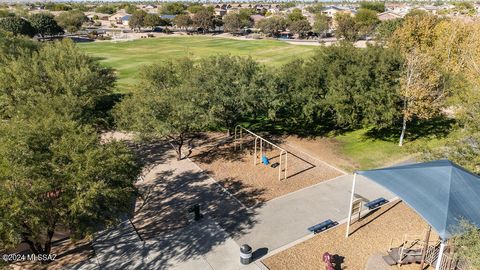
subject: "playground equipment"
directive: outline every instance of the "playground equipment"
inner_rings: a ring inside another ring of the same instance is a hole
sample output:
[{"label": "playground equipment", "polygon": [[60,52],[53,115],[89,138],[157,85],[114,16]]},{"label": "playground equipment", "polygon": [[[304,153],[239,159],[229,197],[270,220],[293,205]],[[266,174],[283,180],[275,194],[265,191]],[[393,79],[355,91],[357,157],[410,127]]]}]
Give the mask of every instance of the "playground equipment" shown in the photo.
[{"label": "playground equipment", "polygon": [[[257,146],[261,155],[260,158],[262,163],[266,165],[269,164],[268,158],[263,154],[263,146],[264,142],[269,145],[276,148],[280,151],[279,158],[278,170],[278,179],[282,181],[282,171],[284,171],[283,179],[287,179],[288,152],[284,149],[273,143],[260,136],[249,130],[239,125],[235,127],[234,135],[235,149],[237,148],[237,144],[240,140],[240,148],[244,147],[242,146],[243,131],[244,131],[255,137],[254,144],[254,159],[253,164],[257,166],[257,157],[258,159],[257,150]],[[273,166],[275,163],[271,165]]]},{"label": "playground equipment", "polygon": [[333,263],[333,256],[327,252],[325,252],[322,257],[323,262],[327,263],[326,264],[326,265],[325,269],[328,270],[334,270]]},{"label": "playground equipment", "polygon": [[424,269],[424,265],[436,266],[438,262],[440,270],[471,270],[473,269],[467,261],[461,259],[446,253],[451,253],[452,251],[450,246],[444,247],[445,252],[440,255],[442,241],[438,240],[430,240],[429,237],[431,228],[428,228],[426,239],[422,240],[423,235],[414,235],[404,234],[403,241],[399,246],[393,246],[394,240],[393,238],[392,240],[386,256],[382,256],[385,262],[390,265],[397,265],[399,266],[407,264],[420,263],[419,269]]},{"label": "playground equipment", "polygon": [[420,239],[422,239],[422,235],[411,235],[405,234],[400,245],[398,246],[393,246],[394,240],[393,238],[391,241],[390,247],[388,251],[388,255],[383,257],[385,261],[390,265],[394,265],[399,264],[399,265],[415,263],[419,263],[422,258],[422,250],[426,247],[426,243]]}]

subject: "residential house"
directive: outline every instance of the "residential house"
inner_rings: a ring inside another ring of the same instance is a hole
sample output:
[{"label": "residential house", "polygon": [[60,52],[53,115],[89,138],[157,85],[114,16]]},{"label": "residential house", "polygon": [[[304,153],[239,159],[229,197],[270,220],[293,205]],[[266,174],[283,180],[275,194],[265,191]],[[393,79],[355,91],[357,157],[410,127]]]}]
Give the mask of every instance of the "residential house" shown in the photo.
[{"label": "residential house", "polygon": [[231,13],[235,13],[239,11],[241,9],[238,7],[232,7],[226,10],[226,12],[227,14]]},{"label": "residential house", "polygon": [[93,12],[85,12],[85,14],[88,19],[93,21],[95,16],[96,19],[98,16],[98,20],[104,21],[108,21],[110,16],[109,14]]},{"label": "residential house", "polygon": [[226,13],[227,15],[227,10],[220,8],[216,8],[215,7],[214,12],[216,16],[220,16],[223,17]]},{"label": "residential house", "polygon": [[142,6],[144,7],[140,8],[148,13],[157,13],[158,11],[158,9],[156,5],[145,5],[147,6]]},{"label": "residential house", "polygon": [[164,14],[160,15],[161,20],[162,19],[168,20],[172,20],[177,16],[175,15],[167,14]]},{"label": "residential house", "polygon": [[131,15],[129,14],[126,15],[121,18],[121,23],[125,26],[129,26],[129,21],[131,17]]},{"label": "residential house", "polygon": [[221,9],[225,9],[226,8],[226,4],[216,4],[214,7],[214,9],[218,9],[216,8]]},{"label": "residential house", "polygon": [[254,26],[257,22],[262,20],[265,19],[265,16],[256,14],[255,15],[251,15],[250,17],[254,24]]},{"label": "residential house", "polygon": [[124,16],[129,15],[124,11],[126,10],[119,10],[118,12],[110,16],[108,19],[112,25],[121,25],[123,24],[122,19]]},{"label": "residential house", "polygon": [[379,20],[382,21],[394,20],[395,19],[401,18],[404,17],[400,14],[389,11],[385,11],[387,12],[380,13],[377,15]]},{"label": "residential house", "polygon": [[415,9],[417,10],[419,10],[423,11],[433,14],[437,14],[437,13],[440,9],[439,7],[430,5],[425,5],[427,6],[422,6]]},{"label": "residential house", "polygon": [[267,10],[268,13],[272,14],[276,14],[280,12],[280,7],[276,6],[271,6],[273,7],[268,7]]},{"label": "residential house", "polygon": [[412,6],[404,3],[387,3],[386,6],[386,10],[389,11],[393,12],[397,14],[407,14],[412,8]]},{"label": "residential house", "polygon": [[322,14],[324,14],[328,17],[333,18],[335,15],[336,14],[340,12],[345,13],[347,13],[353,16],[356,14],[356,11],[352,9],[348,8],[333,6],[328,6],[324,8],[323,7]]}]

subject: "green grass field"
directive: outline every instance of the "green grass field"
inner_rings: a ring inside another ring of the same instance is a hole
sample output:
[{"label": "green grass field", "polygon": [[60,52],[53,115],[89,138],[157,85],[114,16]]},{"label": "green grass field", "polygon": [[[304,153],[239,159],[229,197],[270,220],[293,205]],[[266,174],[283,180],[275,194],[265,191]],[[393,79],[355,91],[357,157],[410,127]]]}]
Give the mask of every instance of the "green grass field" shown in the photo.
[{"label": "green grass field", "polygon": [[140,66],[144,65],[188,56],[194,59],[220,54],[227,54],[243,56],[249,56],[268,66],[278,66],[287,62],[296,57],[303,57],[311,54],[315,47],[304,45],[292,45],[285,42],[273,40],[248,40],[244,41],[238,40],[212,37],[192,36],[178,37],[165,37],[146,39],[142,39],[131,41],[120,41],[116,42],[108,41],[88,43],[80,43],[79,47],[83,49],[90,55],[100,58],[102,63],[117,70],[119,81],[118,79],[117,91],[122,92],[127,92],[134,91],[134,87],[138,72]]},{"label": "green grass field", "polygon": [[[366,134],[370,129],[364,128],[353,131],[350,131],[333,137],[340,143],[339,152],[353,161],[357,164],[358,168],[343,168],[348,171],[353,171],[356,169],[360,169],[364,170],[377,168],[392,165],[396,163],[417,158],[421,148],[426,147],[436,148],[444,145],[446,141],[445,135],[441,136],[436,136],[436,134],[425,134],[420,138],[412,138],[413,134],[407,135],[404,145],[402,147],[398,146],[398,141],[400,133],[400,127],[395,137],[389,138],[374,138]],[[446,126],[442,126],[448,134],[450,131],[450,127]],[[419,133],[417,129],[414,133]]]},{"label": "green grass field", "polygon": [[397,141],[377,139],[378,138],[372,138],[366,135],[367,129],[360,129],[351,132],[347,132],[341,135],[335,136],[335,139],[340,142],[340,153],[352,160],[358,165],[358,168],[343,168],[349,171],[353,171],[356,169],[371,169],[386,166],[407,159],[411,154],[408,150],[408,145],[399,148]]}]

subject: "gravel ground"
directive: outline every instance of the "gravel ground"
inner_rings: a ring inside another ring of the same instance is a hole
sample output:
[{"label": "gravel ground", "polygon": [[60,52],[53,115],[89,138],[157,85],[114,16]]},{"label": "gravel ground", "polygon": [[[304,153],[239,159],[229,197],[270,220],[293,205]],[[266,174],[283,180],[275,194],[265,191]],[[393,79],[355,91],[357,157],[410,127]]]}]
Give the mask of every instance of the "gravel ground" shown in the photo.
[{"label": "gravel ground", "polygon": [[[195,162],[215,179],[224,187],[237,197],[247,206],[253,206],[259,201],[263,202],[338,176],[342,175],[342,173],[309,156],[304,154],[300,151],[296,151],[292,140],[288,138],[273,141],[288,151],[287,180],[284,179],[284,171],[285,157],[282,158],[282,164],[281,180],[279,180],[279,169],[261,164],[261,154],[257,152],[257,164],[254,166],[254,142],[248,139],[244,141],[242,149],[238,146],[236,151],[233,143],[227,143],[220,145],[214,143],[211,138],[214,137],[218,143],[223,138],[217,134],[209,134],[209,144],[203,143],[193,151],[191,158]],[[269,148],[265,153],[271,164],[280,162],[280,151],[275,148]],[[243,196],[246,191],[250,189],[255,190],[255,198]],[[245,187],[240,191],[236,186],[239,180]]]},{"label": "gravel ground", "polygon": [[[299,269],[306,270],[323,269],[324,264],[321,260],[321,256],[325,252],[338,255],[343,261],[338,269],[363,270],[368,259],[371,255],[381,252],[385,255],[393,238],[394,246],[400,244],[405,234],[414,235],[424,235],[427,227],[427,225],[422,218],[406,205],[403,203],[395,203],[383,207],[369,216],[363,218],[362,221],[355,223],[351,228],[352,233],[349,238],[345,238],[345,233],[346,225],[344,224],[327,231],[299,244],[265,259],[263,262],[270,270],[292,270]],[[411,265],[409,266],[403,266],[402,269],[418,269],[418,265]],[[432,230],[431,240],[437,239],[438,235]]]},{"label": "gravel ground", "polygon": [[333,138],[320,137],[314,138],[302,138],[295,136],[289,136],[286,140],[290,146],[291,145],[297,149],[308,154],[339,168],[354,168],[358,166],[355,162],[344,156],[339,153],[340,143]]}]

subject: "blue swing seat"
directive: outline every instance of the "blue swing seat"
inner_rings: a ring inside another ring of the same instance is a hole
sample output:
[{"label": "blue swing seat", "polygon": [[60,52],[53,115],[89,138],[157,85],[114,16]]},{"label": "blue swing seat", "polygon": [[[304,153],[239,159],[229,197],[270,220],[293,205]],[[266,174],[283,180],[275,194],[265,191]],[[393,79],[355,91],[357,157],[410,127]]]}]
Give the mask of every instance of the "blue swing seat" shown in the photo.
[{"label": "blue swing seat", "polygon": [[270,164],[269,159],[265,156],[267,155],[262,155],[262,163],[265,165],[269,165]]}]

